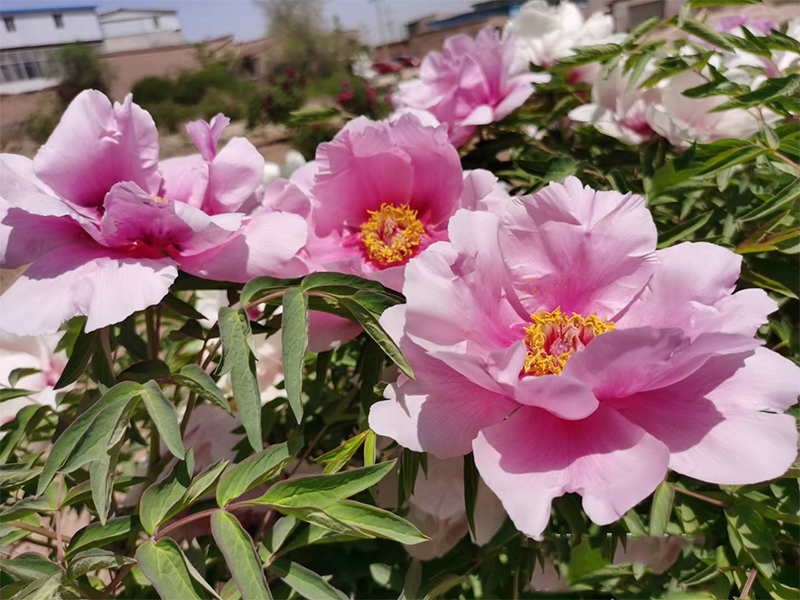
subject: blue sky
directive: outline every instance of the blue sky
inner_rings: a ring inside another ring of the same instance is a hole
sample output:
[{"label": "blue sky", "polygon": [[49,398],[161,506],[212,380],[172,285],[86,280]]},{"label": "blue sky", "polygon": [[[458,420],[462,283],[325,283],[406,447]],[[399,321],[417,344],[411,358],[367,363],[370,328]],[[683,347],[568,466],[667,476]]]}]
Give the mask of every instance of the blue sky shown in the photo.
[{"label": "blue sky", "polygon": [[[266,26],[261,10],[252,0],[23,0],[2,0],[2,8],[8,10],[95,5],[101,11],[116,9],[121,7],[142,8],[177,9],[186,38],[190,41],[194,41],[231,34],[240,40],[256,39],[262,36]],[[403,24],[417,17],[436,12],[451,13],[466,12],[476,0],[384,0],[383,4],[393,25],[391,35],[379,34],[375,6],[367,0],[326,0],[325,5],[326,13],[330,19],[337,14],[346,28],[357,28],[362,31],[368,43],[379,43],[384,38],[399,39],[403,34]]]}]

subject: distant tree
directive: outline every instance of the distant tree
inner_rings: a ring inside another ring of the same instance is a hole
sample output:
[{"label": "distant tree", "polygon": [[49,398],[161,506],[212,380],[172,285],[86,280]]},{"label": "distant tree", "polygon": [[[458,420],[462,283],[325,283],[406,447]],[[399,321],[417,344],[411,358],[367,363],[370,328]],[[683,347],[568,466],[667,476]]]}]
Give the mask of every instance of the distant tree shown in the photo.
[{"label": "distant tree", "polygon": [[109,77],[107,70],[91,47],[83,43],[79,42],[65,46],[58,51],[56,56],[61,72],[61,80],[57,88],[58,97],[65,106],[73,99],[83,90],[92,89],[107,93]]}]

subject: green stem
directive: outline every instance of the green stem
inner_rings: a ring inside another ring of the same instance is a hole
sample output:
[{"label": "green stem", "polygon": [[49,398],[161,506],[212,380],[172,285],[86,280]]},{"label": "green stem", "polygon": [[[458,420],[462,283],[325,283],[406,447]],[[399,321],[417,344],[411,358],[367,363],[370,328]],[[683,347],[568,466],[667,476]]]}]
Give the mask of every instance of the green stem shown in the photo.
[{"label": "green stem", "polygon": [[160,457],[160,435],[157,428],[153,426],[150,433],[151,438],[149,451],[148,462],[147,478],[150,482],[155,481],[157,474],[156,466],[158,465]]},{"label": "green stem", "polygon": [[159,344],[153,309],[153,307],[148,307],[145,311],[145,317],[147,333],[147,338],[150,358],[154,361],[158,359]]},{"label": "green stem", "polygon": [[673,486],[675,491],[708,503],[722,508],[728,508],[728,504],[719,500],[714,499],[704,495],[685,489],[677,486]]},{"label": "green stem", "polygon": [[180,425],[180,432],[182,437],[183,437],[188,426],[189,420],[195,407],[196,401],[196,394],[192,392],[189,396],[183,418]]}]

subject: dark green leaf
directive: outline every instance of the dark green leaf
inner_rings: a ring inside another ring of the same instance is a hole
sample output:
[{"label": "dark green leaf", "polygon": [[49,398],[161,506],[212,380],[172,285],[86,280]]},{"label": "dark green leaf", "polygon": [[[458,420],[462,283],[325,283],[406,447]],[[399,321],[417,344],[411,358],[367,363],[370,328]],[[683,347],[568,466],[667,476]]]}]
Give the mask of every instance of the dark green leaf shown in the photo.
[{"label": "dark green leaf", "polygon": [[97,330],[87,333],[82,329],[76,340],[68,361],[59,379],[55,384],[54,389],[59,389],[68,385],[76,381],[84,371],[89,361],[98,341],[99,330]]},{"label": "dark green leaf", "polygon": [[474,460],[474,454],[470,453],[464,456],[463,472],[464,480],[464,493],[466,512],[470,530],[474,536],[476,535],[475,520],[475,509],[477,501],[478,490],[480,478]]},{"label": "dark green leaf", "polygon": [[143,360],[132,365],[120,373],[117,378],[120,381],[131,381],[143,384],[150,380],[161,380],[169,378],[170,374],[170,369],[163,361],[157,360]]},{"label": "dark green leaf", "polygon": [[214,539],[224,556],[229,569],[244,600],[264,600],[272,597],[257,554],[252,539],[234,516],[222,510],[218,510],[211,515],[211,528]]},{"label": "dark green leaf", "polygon": [[301,279],[278,279],[265,276],[255,278],[247,283],[242,290],[240,303],[243,306],[249,305],[267,295],[284,291],[290,287],[294,287],[300,284]]},{"label": "dark green leaf", "polygon": [[34,391],[23,389],[8,388],[0,387],[0,402],[3,402],[11,400],[22,397],[25,397],[35,393]]},{"label": "dark green leaf", "polygon": [[233,415],[230,407],[222,391],[210,375],[203,370],[199,365],[193,364],[188,364],[181,369],[179,373],[172,374],[171,378],[174,383],[186,387],[189,391],[221,408],[230,415]]},{"label": "dark green leaf", "polygon": [[188,303],[182,300],[170,292],[162,300],[163,304],[177,313],[190,319],[204,320],[205,316]]},{"label": "dark green leaf", "polygon": [[136,534],[140,529],[139,520],[134,516],[126,516],[109,520],[105,525],[98,523],[93,523],[80,530],[73,536],[65,554],[68,560],[80,551],[108,545],[117,540]]},{"label": "dark green leaf", "polygon": [[298,288],[290,288],[284,293],[283,302],[282,344],[285,387],[290,406],[298,423],[302,421],[303,412],[302,395],[303,365],[308,345],[308,317],[307,294]]},{"label": "dark green leaf", "polygon": [[20,554],[12,558],[4,558],[0,557],[0,570],[17,580],[27,582],[45,578],[62,570],[58,565],[48,560],[42,554]]},{"label": "dark green leaf", "polygon": [[143,385],[142,397],[151,419],[157,428],[161,438],[171,453],[180,460],[184,460],[185,452],[175,409],[171,402],[166,398],[157,383],[151,380]]},{"label": "dark green leaf", "polygon": [[112,552],[98,548],[84,551],[77,554],[70,560],[67,572],[68,578],[73,579],[94,571],[105,569],[112,569],[135,563],[135,560],[129,557],[116,555]]},{"label": "dark green leaf", "polygon": [[205,590],[198,586],[190,575],[181,551],[175,542],[170,539],[163,539],[155,543],[148,541],[139,546],[136,552],[136,557],[140,568],[146,577],[152,582],[162,599],[167,600],[177,599],[184,600],[201,600],[207,598]]},{"label": "dark green leaf", "polygon": [[678,241],[688,237],[696,231],[703,227],[711,218],[713,211],[708,211],[674,227],[661,234],[660,239],[658,244],[658,248],[668,247]]}]

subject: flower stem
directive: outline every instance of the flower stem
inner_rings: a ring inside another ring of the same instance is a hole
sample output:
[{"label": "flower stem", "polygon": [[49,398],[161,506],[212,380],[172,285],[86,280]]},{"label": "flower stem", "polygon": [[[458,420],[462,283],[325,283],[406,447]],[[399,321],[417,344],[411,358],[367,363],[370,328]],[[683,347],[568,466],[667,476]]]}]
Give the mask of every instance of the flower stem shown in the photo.
[{"label": "flower stem", "polygon": [[153,307],[149,307],[145,309],[145,318],[147,334],[147,338],[150,358],[154,361],[158,359],[159,346],[158,333],[156,326]]},{"label": "flower stem", "polygon": [[[8,522],[8,525],[43,536],[44,537],[54,540],[58,539],[56,532],[49,528],[40,527],[17,521]],[[61,535],[63,542],[70,543],[71,539],[69,536]]]},{"label": "flower stem", "polygon": [[676,486],[673,486],[676,491],[683,494],[697,499],[722,508],[728,508],[728,504],[719,500]]},{"label": "flower stem", "polygon": [[61,530],[61,503],[62,491],[64,480],[64,476],[62,475],[59,480],[57,491],[55,519],[55,528],[58,560],[63,563],[65,554],[64,549],[63,538]]}]

